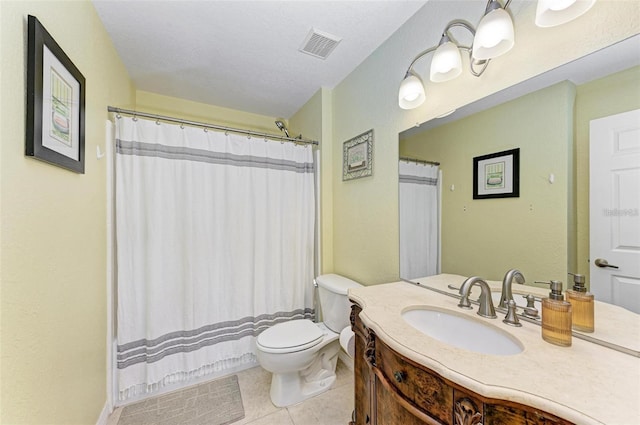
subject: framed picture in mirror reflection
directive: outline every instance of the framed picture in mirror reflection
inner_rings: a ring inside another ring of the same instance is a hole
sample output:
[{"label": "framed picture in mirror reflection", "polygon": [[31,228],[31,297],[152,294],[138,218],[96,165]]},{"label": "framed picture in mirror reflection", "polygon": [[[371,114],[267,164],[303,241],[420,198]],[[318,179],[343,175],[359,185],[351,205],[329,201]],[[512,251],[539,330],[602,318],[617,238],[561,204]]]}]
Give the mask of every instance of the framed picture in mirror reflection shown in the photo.
[{"label": "framed picture in mirror reflection", "polygon": [[480,156],[473,158],[473,199],[487,199],[498,198],[519,197],[519,148]]}]

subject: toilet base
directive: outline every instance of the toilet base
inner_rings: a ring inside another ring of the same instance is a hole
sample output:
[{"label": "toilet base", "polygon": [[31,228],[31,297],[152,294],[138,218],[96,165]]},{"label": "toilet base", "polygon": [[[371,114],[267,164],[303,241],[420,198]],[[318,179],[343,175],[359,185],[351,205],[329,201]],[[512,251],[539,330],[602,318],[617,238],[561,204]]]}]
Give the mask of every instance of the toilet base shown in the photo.
[{"label": "toilet base", "polygon": [[270,397],[273,404],[277,407],[285,407],[293,405],[320,394],[330,389],[336,380],[336,376],[335,371],[338,357],[335,351],[331,357],[327,356],[326,353],[321,355],[313,365],[306,370],[301,372],[273,373],[270,391]]}]

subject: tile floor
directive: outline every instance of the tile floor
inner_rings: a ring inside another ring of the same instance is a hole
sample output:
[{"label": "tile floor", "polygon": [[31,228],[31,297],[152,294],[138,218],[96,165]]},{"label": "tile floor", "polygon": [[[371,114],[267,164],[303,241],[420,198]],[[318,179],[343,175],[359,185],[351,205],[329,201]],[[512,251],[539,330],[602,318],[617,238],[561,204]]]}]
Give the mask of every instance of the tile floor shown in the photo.
[{"label": "tile floor", "polygon": [[[270,400],[269,393],[271,374],[260,367],[256,367],[237,373],[245,411],[245,418],[232,424],[235,425],[347,425],[350,420],[354,402],[354,387],[353,372],[340,361],[338,361],[336,382],[331,390],[296,405],[285,408],[275,407]],[[122,408],[117,408],[109,418],[106,425],[117,425]]]}]

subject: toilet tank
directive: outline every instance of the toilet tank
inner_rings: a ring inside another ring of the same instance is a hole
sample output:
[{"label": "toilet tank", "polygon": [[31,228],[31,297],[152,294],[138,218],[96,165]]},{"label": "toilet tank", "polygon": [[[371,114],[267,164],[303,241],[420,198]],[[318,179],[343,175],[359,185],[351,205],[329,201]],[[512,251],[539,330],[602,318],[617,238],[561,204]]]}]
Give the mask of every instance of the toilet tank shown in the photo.
[{"label": "toilet tank", "polygon": [[346,327],[350,325],[349,319],[350,313],[350,302],[347,296],[347,290],[351,288],[363,286],[358,283],[345,277],[335,274],[325,274],[317,277],[315,280],[318,286],[318,290],[320,306],[322,311],[323,321],[326,326],[333,331],[339,333]]}]

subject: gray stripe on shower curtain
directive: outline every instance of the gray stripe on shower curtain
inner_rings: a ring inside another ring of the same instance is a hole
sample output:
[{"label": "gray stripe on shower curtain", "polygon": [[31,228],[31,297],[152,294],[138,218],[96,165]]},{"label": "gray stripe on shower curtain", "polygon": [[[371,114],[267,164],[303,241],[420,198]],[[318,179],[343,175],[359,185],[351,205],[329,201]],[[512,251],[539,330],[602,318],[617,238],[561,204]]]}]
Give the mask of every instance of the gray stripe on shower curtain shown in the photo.
[{"label": "gray stripe on shower curtain", "polygon": [[399,181],[402,183],[420,184],[436,186],[437,184],[437,178],[422,177],[418,176],[409,175],[405,175],[399,174]]},{"label": "gray stripe on shower curtain", "polygon": [[152,340],[142,339],[117,346],[117,368],[123,369],[131,365],[144,362],[151,363],[158,361],[166,356],[180,352],[188,352],[225,341],[236,340],[249,336],[256,336],[269,327],[279,323],[291,320],[304,319],[314,320],[315,314],[314,309],[298,309],[291,312],[280,312],[273,314],[265,314],[254,317],[246,317],[238,320],[223,322],[205,326],[194,330],[172,332]]},{"label": "gray stripe on shower curtain", "polygon": [[180,160],[226,165],[275,169],[297,172],[298,173],[314,173],[314,166],[313,162],[303,163],[292,161],[277,159],[208,151],[199,149],[140,142],[135,142],[117,139],[116,142],[116,151],[120,154],[163,158],[167,159]]}]

